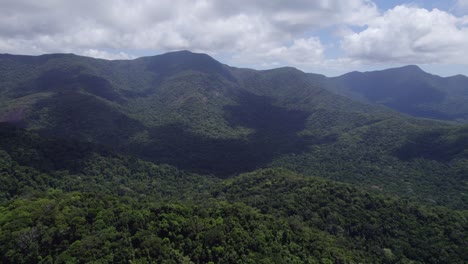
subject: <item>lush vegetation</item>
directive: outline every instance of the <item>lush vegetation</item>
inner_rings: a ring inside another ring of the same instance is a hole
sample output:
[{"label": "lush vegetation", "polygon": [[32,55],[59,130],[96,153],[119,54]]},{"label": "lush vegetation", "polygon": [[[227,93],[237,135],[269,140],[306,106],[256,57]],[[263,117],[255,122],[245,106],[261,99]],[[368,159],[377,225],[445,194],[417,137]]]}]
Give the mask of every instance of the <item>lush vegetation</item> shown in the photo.
[{"label": "lush vegetation", "polygon": [[[428,208],[417,206],[407,201],[360,192],[349,186],[312,177],[304,177],[284,170],[270,169],[239,176],[222,184],[222,190],[215,195],[229,201],[240,201],[259,209],[262,213],[274,215],[279,218],[286,218],[290,227],[304,234],[325,231],[325,235],[330,237],[331,244],[325,246],[328,251],[332,248],[336,250],[330,255],[335,256],[334,262],[359,262],[359,256],[363,262],[381,263],[404,262],[411,260],[429,263],[457,262],[460,255],[460,262],[466,257],[465,252],[467,231],[466,226],[466,212],[455,212],[440,208]],[[356,254],[349,258],[339,253],[341,246]],[[314,244],[313,240],[307,243]]]},{"label": "lush vegetation", "polygon": [[0,136],[2,140],[0,144],[0,201],[6,201],[37,192],[46,192],[50,187],[66,191],[84,191],[110,195],[115,194],[150,195],[162,200],[176,197],[182,199],[192,199],[195,193],[201,193],[200,188],[204,188],[219,180],[209,176],[202,176],[181,171],[176,168],[166,165],[157,165],[127,156],[116,155],[107,149],[97,146],[59,139],[47,139],[40,137],[36,134],[8,125],[2,125],[0,129]]},{"label": "lush vegetation", "polygon": [[[341,134],[337,141],[325,146],[321,145],[312,146],[307,152],[286,155],[272,162],[272,166],[283,167],[309,175],[318,175],[331,179],[351,183],[377,192],[390,193],[405,197],[412,197],[431,204],[441,205],[467,209],[468,201],[467,191],[468,185],[467,170],[468,166],[466,126],[447,128],[436,128],[429,130],[421,130],[415,127],[414,123],[402,123],[397,120],[385,120],[369,126],[364,126]],[[408,133],[408,138],[403,140],[400,133]]]},{"label": "lush vegetation", "polygon": [[[128,61],[106,61],[66,54],[31,56],[0,55],[0,263],[363,263],[467,263],[468,127],[407,117],[384,107],[360,103],[325,90],[331,82],[323,76],[304,73],[292,68],[258,71],[228,67],[203,54],[177,52]],[[410,79],[421,70],[409,66],[405,76]],[[462,76],[456,81],[446,79],[461,92]],[[417,86],[416,92],[424,92],[424,86]],[[387,102],[400,101],[396,96]],[[429,99],[440,95],[435,91]]]},{"label": "lush vegetation", "polygon": [[[265,167],[284,167],[301,173],[325,177],[358,185],[364,188],[416,198],[422,201],[459,208],[466,208],[467,179],[465,175],[466,155],[450,155],[455,145],[458,152],[468,148],[467,142],[462,139],[453,144],[419,147],[411,157],[403,153],[417,142],[430,142],[433,131],[456,135],[457,126],[405,117],[381,107],[361,104],[323,89],[329,85],[322,76],[304,73],[292,68],[283,68],[265,71],[232,68],[218,62],[206,55],[187,52],[176,52],[128,61],[106,61],[66,54],[35,56],[0,55],[0,120],[20,125],[44,135],[107,146],[125,155],[131,154],[149,161],[173,165],[180,169],[197,173],[214,175],[222,178]],[[431,155],[416,153],[424,150],[430,152],[449,153],[450,158],[441,159]],[[410,67],[399,70],[408,78],[421,71]],[[465,86],[452,82],[461,92]]]},{"label": "lush vegetation", "polygon": [[2,201],[0,205],[0,253],[2,263],[118,263],[131,261],[135,263],[355,263],[363,262],[380,263],[462,263],[468,259],[466,253],[468,229],[467,212],[437,207],[425,207],[403,200],[361,191],[350,186],[314,177],[305,177],[283,169],[268,169],[240,175],[226,180],[186,173],[169,166],[159,166],[133,158],[114,154],[100,147],[56,139],[45,139],[34,134],[11,126],[2,126],[2,134],[0,178]]}]

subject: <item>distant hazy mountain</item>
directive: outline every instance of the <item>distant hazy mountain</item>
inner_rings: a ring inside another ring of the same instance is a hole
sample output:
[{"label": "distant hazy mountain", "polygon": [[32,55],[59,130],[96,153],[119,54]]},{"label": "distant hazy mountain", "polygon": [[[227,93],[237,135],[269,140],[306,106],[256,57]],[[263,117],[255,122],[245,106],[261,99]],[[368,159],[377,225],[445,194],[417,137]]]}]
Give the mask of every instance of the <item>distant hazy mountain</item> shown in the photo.
[{"label": "distant hazy mountain", "polygon": [[[336,94],[324,88],[332,84],[341,89],[347,75],[329,80],[320,75],[307,74],[293,68],[284,68],[262,71],[234,68],[220,63],[207,55],[182,51],[132,60],[110,61],[65,54],[30,56],[0,55],[0,121],[19,125],[48,137],[52,136],[111,147],[120,152],[159,163],[166,163],[185,170],[225,177],[264,167],[284,167],[294,171],[351,183],[377,191],[408,196],[429,202],[466,208],[466,189],[468,134],[465,127],[407,117],[383,107],[360,102]],[[420,102],[436,102],[441,93],[436,87],[437,82],[464,83],[464,76],[445,79],[429,75],[414,67],[391,70],[401,73],[401,82],[408,84],[424,96],[406,96],[402,87],[397,99],[388,99],[387,106],[419,98]],[[349,83],[367,83],[366,74],[351,73]],[[430,90],[420,83],[429,83],[424,77],[412,82],[413,76],[426,76],[436,84]],[[388,84],[397,77],[373,78],[372,83]],[[453,84],[453,90],[461,94],[465,90]],[[373,97],[377,101],[383,100],[379,93]],[[467,107],[457,108],[448,104],[454,112]]]},{"label": "distant hazy mountain", "polygon": [[468,122],[468,77],[462,75],[458,75],[444,78],[424,72],[417,66],[412,65],[404,67],[370,72],[353,72],[337,77],[327,79],[329,89],[339,94],[364,102],[383,105],[400,112],[414,116],[428,118],[452,121],[465,123]]}]

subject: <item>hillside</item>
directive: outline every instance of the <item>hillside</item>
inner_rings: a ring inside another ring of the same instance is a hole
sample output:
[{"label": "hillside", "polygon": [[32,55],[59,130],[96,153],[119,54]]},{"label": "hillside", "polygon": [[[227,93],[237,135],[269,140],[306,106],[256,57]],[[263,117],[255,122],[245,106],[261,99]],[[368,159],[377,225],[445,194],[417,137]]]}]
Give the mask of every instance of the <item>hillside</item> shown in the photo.
[{"label": "hillside", "polygon": [[[468,148],[463,128],[442,123],[409,118],[385,108],[357,102],[324,89],[323,76],[307,74],[293,68],[284,68],[262,71],[234,68],[220,63],[207,55],[181,51],[150,57],[121,61],[100,60],[68,54],[29,56],[0,55],[0,117],[3,122],[12,123],[45,136],[100,145],[126,155],[133,155],[148,161],[168,164],[187,171],[218,176],[223,178],[265,167],[284,167],[297,172],[355,184],[365,189],[411,197],[425,202],[466,209],[467,189],[465,169],[467,158],[463,151]],[[434,131],[444,138],[451,137],[447,144],[425,145],[417,142],[426,142]],[[450,154],[443,159],[422,153],[436,151]],[[408,156],[406,149],[412,149]]]},{"label": "hillside", "polygon": [[381,105],[412,116],[466,123],[468,123],[468,77],[460,75],[445,78],[430,74],[425,72],[415,65],[405,66],[405,67],[389,69],[380,71],[364,72],[351,72],[338,77],[328,78],[326,81],[328,89],[337,93],[363,102]]},{"label": "hillside", "polygon": [[8,125],[2,125],[0,131],[3,139],[0,146],[1,193],[0,208],[0,262],[5,263],[83,263],[92,262],[109,263],[122,262],[149,263],[236,263],[243,261],[254,263],[352,263],[361,262],[384,263],[464,263],[468,258],[465,251],[468,226],[466,211],[456,211],[441,207],[424,207],[408,201],[361,191],[351,186],[311,176],[306,177],[283,169],[264,169],[222,180],[211,177],[186,173],[169,166],[163,166],[116,154],[99,146],[78,144],[74,141],[45,137]]},{"label": "hillside", "polygon": [[[216,61],[206,55],[183,51],[129,61],[105,61],[65,54],[34,57],[10,56],[5,55],[1,61],[2,97],[0,108],[2,120],[21,124],[28,128],[43,134],[114,146],[126,152],[131,152],[147,159],[175,165],[186,169],[226,176],[263,166],[284,153],[301,151],[309,143],[307,138],[297,135],[311,124],[311,113],[316,112],[320,115],[352,115],[370,111],[368,106],[357,104],[345,98],[338,97],[310,82],[308,77],[300,71],[290,68],[262,72],[231,68]],[[327,124],[320,124],[318,128],[328,130]],[[352,127],[357,124],[350,123],[338,125]],[[372,118],[362,113],[359,118]]]}]

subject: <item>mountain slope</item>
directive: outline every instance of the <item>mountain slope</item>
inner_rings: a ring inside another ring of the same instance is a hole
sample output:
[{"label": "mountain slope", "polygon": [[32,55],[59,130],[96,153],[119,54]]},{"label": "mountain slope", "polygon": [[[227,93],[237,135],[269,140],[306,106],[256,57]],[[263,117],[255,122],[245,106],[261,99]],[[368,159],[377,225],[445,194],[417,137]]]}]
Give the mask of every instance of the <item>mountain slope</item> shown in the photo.
[{"label": "mountain slope", "polygon": [[264,169],[222,180],[211,177],[184,173],[172,167],[157,165],[131,157],[118,155],[102,147],[54,138],[48,138],[8,125],[1,125],[0,132],[3,139],[0,143],[0,199],[0,262],[5,263],[25,263],[66,262],[70,263],[99,262],[103,263],[124,262],[149,263],[156,262],[185,263],[237,263],[244,260],[259,263],[357,263],[436,263],[440,262],[465,263],[468,257],[465,252],[468,227],[466,211],[457,211],[439,207],[423,207],[407,201],[361,191],[348,185],[313,177],[307,177],[282,169]]},{"label": "mountain slope", "polygon": [[[0,120],[22,126],[40,134],[106,146],[126,155],[130,154],[149,161],[169,164],[188,171],[226,177],[260,168],[282,166],[301,173],[321,176],[358,185],[364,188],[416,198],[426,202],[447,205],[457,208],[466,208],[467,180],[462,169],[467,159],[459,150],[468,149],[463,133],[454,132],[458,127],[443,123],[419,120],[403,116],[386,108],[357,102],[326,90],[323,76],[307,74],[291,67],[262,71],[234,68],[220,63],[206,55],[183,51],[125,61],[107,61],[66,54],[35,56],[0,55]],[[429,155],[420,155],[422,144],[412,144],[418,136],[424,137],[432,131],[440,131],[460,138],[457,149],[451,143],[429,146],[432,150],[454,152],[453,158],[439,159]],[[402,155],[400,149],[412,149],[413,156]]]},{"label": "mountain slope", "polygon": [[[4,55],[0,61],[0,77],[5,82],[1,87],[0,120],[17,123],[44,134],[109,145],[134,153],[147,158],[205,172],[228,174],[253,169],[283,153],[301,151],[301,146],[306,146],[309,139],[296,135],[308,126],[310,114],[317,111],[337,115],[369,112],[372,107],[355,103],[343,97],[338,97],[320,87],[300,71],[290,68],[262,72],[231,68],[221,64],[206,55],[183,51],[128,61],[105,61],[65,54],[34,57]],[[19,77],[20,73],[28,77]]]},{"label": "mountain slope", "polygon": [[330,78],[326,81],[330,90],[342,95],[365,102],[383,105],[393,109],[413,116],[467,123],[468,121],[468,77],[460,75],[444,78],[426,73],[415,65],[398,68],[369,72],[353,72],[338,77]]}]

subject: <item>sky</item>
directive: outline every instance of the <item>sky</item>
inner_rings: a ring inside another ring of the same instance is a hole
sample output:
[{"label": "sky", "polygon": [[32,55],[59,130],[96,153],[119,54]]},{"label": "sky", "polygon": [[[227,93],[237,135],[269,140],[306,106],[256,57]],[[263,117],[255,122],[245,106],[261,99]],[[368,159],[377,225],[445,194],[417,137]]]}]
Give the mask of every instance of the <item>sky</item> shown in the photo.
[{"label": "sky", "polygon": [[206,53],[223,63],[233,66],[263,69],[291,66],[304,71],[334,76],[355,70],[362,71],[377,70],[411,64],[415,64],[434,75],[449,76],[459,74],[468,75],[468,0],[417,0],[413,1],[379,0],[171,0],[0,0],[0,53],[35,55],[49,53],[69,53],[105,59],[129,59],[160,54],[171,51],[184,50]]}]

